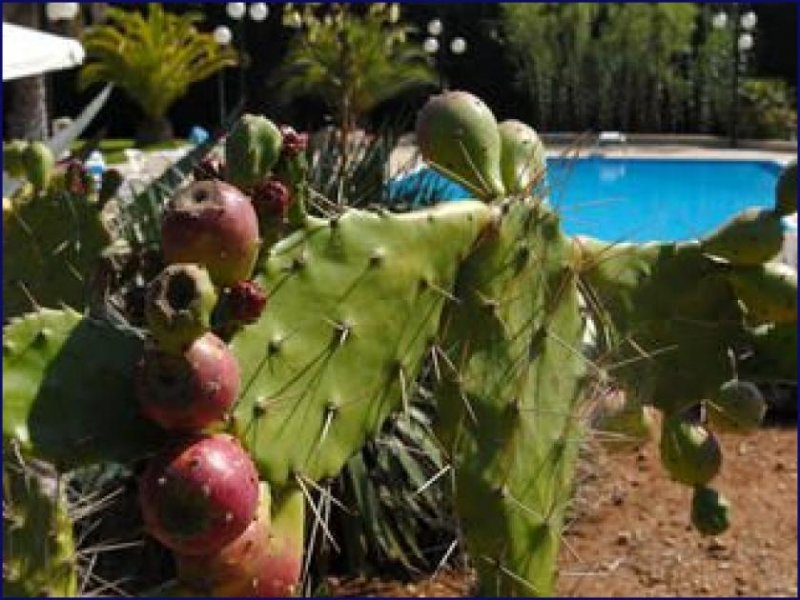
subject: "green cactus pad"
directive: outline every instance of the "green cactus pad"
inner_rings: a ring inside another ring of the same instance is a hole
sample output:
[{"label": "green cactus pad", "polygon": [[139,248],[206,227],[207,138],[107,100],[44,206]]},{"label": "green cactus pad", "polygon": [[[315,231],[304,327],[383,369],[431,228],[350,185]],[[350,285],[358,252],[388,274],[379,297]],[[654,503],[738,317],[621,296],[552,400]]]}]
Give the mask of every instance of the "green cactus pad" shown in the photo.
[{"label": "green cactus pad", "polygon": [[736,215],[702,240],[701,244],[704,252],[725,259],[736,265],[755,265],[760,264],[776,256],[782,248],[783,236],[783,227],[779,216],[774,211],[757,208],[749,208]]},{"label": "green cactus pad", "polygon": [[730,515],[731,509],[729,501],[722,495],[711,487],[697,486],[694,490],[691,508],[691,521],[693,525],[702,535],[715,536],[724,533],[730,527]]},{"label": "green cactus pad", "polygon": [[729,272],[728,277],[737,295],[746,307],[748,315],[752,321],[758,324],[767,322],[786,323],[794,323],[797,319],[797,271],[792,266],[781,263],[764,263],[766,264],[734,269]]},{"label": "green cactus pad", "polygon": [[532,185],[544,178],[546,166],[546,151],[544,145],[535,131],[526,124],[516,120],[506,120],[499,124],[498,128],[501,140],[501,174],[506,191],[510,194],[518,194],[529,190]]},{"label": "green cactus pad", "polygon": [[484,200],[502,197],[505,193],[500,168],[500,136],[494,115],[484,102],[472,94],[461,91],[448,91],[430,99],[418,114],[416,125],[417,142],[423,157],[430,166],[444,175],[455,180]]},{"label": "green cactus pad", "polygon": [[776,199],[775,212],[779,215],[783,216],[792,214],[797,212],[797,163],[795,160],[783,170],[776,186]]},{"label": "green cactus pad", "polygon": [[110,242],[110,236],[103,222],[102,214],[98,207],[82,198],[65,194],[50,194],[16,201],[11,212],[4,220],[3,235],[3,320],[28,312],[36,306],[58,308],[63,304],[78,309],[84,308],[86,291],[102,251]]},{"label": "green cactus pad", "polygon": [[334,221],[311,220],[306,227],[271,248],[264,274],[257,280],[270,296],[269,305],[258,321],[242,329],[230,343],[242,369],[242,396],[234,410],[236,430],[258,465],[262,477],[275,487],[281,487],[297,475],[314,480],[335,475],[368,436],[376,434],[386,416],[404,405],[428,344],[437,331],[440,312],[451,291],[459,258],[466,255],[491,217],[491,210],[479,202],[465,202],[405,215],[377,214],[351,210]]},{"label": "green cactus pad", "polygon": [[3,440],[14,440],[27,452],[51,462],[64,469],[94,461],[126,461],[143,455],[163,440],[162,433],[142,417],[133,390],[133,371],[142,351],[142,339],[105,323],[84,318],[72,310],[57,311],[44,309],[12,321],[3,331]]},{"label": "green cactus pad", "polygon": [[556,217],[532,199],[511,203],[501,222],[466,261],[460,270],[456,292],[460,302],[449,306],[443,321],[442,343],[456,372],[443,366],[443,380],[436,393],[439,400],[438,431],[455,468],[456,504],[466,538],[467,548],[478,571],[481,595],[546,595],[552,593],[556,558],[577,450],[580,430],[575,411],[581,389],[585,365],[579,353],[583,325],[578,306],[576,278],[569,266],[571,250],[567,239],[560,234]]},{"label": "green cactus pad", "polygon": [[734,376],[729,350],[746,346],[749,334],[743,322],[743,313],[725,275],[728,267],[705,255],[697,244],[652,243],[639,246],[630,244],[599,244],[582,240],[579,262],[585,281],[591,289],[591,305],[606,314],[614,330],[612,341],[604,354],[609,374],[622,383],[628,392],[670,414],[680,411],[716,394],[720,385]]},{"label": "green cactus pad", "polygon": [[705,485],[717,475],[721,467],[722,461],[722,453],[718,442],[713,434],[703,426],[685,421],[678,416],[674,416],[663,420],[660,444],[660,455],[661,463],[674,480],[689,486]]},{"label": "green cactus pad", "polygon": [[723,384],[715,398],[708,400],[705,404],[708,423],[711,428],[716,431],[735,433],[751,433],[757,430],[761,424],[766,413],[767,407],[765,398],[757,386],[751,382],[737,380],[733,380]]},{"label": "green cactus pad", "polygon": [[45,476],[32,471],[17,458],[17,454],[10,445],[5,445],[3,467],[3,595],[11,597],[73,597],[77,595],[76,551],[71,522],[68,515],[63,490],[58,488],[52,476],[46,476],[51,486],[45,486]]},{"label": "green cactus pad", "polygon": [[282,142],[282,134],[275,124],[265,117],[246,113],[234,126],[226,139],[225,150],[226,180],[242,189],[249,189],[267,176],[278,160]]}]

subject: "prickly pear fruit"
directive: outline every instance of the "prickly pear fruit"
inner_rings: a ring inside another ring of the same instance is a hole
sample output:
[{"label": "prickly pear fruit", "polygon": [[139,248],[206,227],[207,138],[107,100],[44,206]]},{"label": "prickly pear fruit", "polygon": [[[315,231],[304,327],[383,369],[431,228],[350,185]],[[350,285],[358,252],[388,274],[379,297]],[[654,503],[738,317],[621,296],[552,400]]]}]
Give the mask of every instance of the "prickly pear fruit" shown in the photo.
[{"label": "prickly pear fruit", "polygon": [[521,193],[529,189],[533,183],[540,180],[544,175],[546,167],[546,151],[537,133],[529,126],[519,120],[507,120],[499,124],[498,128],[501,140],[501,174],[506,191],[511,194]]},{"label": "prickly pear fruit", "polygon": [[663,420],[660,445],[660,456],[662,464],[673,479],[683,484],[693,486],[706,484],[717,475],[721,466],[722,456],[719,444],[715,436],[703,426],[685,421],[678,416],[674,416]]},{"label": "prickly pear fruit", "polygon": [[707,417],[709,426],[715,431],[735,433],[751,433],[757,430],[761,424],[766,413],[767,407],[764,396],[756,385],[750,382],[738,380],[731,380],[722,385],[717,396],[705,403]]},{"label": "prickly pear fruit", "polygon": [[191,264],[176,264],[167,266],[158,277],[152,281],[147,291],[145,302],[145,316],[148,326],[160,349],[166,352],[181,354],[186,347],[210,328],[210,318],[217,300],[217,295],[208,273],[204,268]]},{"label": "prickly pear fruit", "polygon": [[227,286],[250,277],[259,250],[259,237],[257,216],[249,198],[232,186],[220,181],[203,181],[193,183],[177,194],[167,206],[162,220],[162,249],[168,263],[199,263],[207,268],[212,280],[219,286]]},{"label": "prickly pear fruit", "polygon": [[64,172],[64,187],[68,193],[78,196],[86,196],[93,192],[95,187],[95,183],[92,176],[81,162],[77,160],[71,160],[67,165]]},{"label": "prickly pear fruit", "polygon": [[635,449],[653,438],[656,426],[652,409],[643,405],[620,390],[611,392],[603,396],[597,406],[597,412],[593,421],[593,429],[599,433],[599,438],[606,449],[613,451],[619,451]]},{"label": "prickly pear fruit", "polygon": [[724,496],[712,488],[704,486],[696,486],[694,490],[691,509],[691,520],[693,525],[702,535],[713,536],[723,534],[730,527],[730,504]]},{"label": "prickly pear fruit", "polygon": [[230,318],[240,323],[250,323],[255,322],[259,318],[267,303],[268,298],[266,292],[254,281],[241,281],[230,288],[226,293],[223,299]]},{"label": "prickly pear fruit", "polygon": [[286,125],[281,125],[279,129],[282,136],[282,140],[281,154],[291,157],[305,151],[307,147],[308,137],[306,133],[298,133],[293,127]]},{"label": "prickly pear fruit", "polygon": [[757,323],[773,322],[778,323],[789,323],[797,321],[797,271],[791,266],[783,263],[772,262],[759,265],[734,269],[727,274],[737,296],[745,306],[751,319]]},{"label": "prickly pear fruit", "polygon": [[268,175],[280,156],[282,141],[281,133],[277,126],[265,117],[245,113],[235,125],[226,139],[225,148],[226,180],[243,190],[248,190]]},{"label": "prickly pear fruit", "polygon": [[[286,510],[285,501],[279,506],[275,520],[271,520],[269,489],[262,483],[262,498],[256,518],[241,536],[215,554],[191,556],[177,556],[178,577],[190,589],[214,597],[287,597],[295,593],[301,570],[302,539],[297,539],[297,535],[288,535],[283,522]],[[291,524],[302,533],[302,521]]]},{"label": "prickly pear fruit", "polygon": [[775,211],[778,215],[783,216],[797,212],[797,162],[794,161],[784,169],[779,178],[776,189],[776,202]]},{"label": "prickly pear fruit", "polygon": [[238,363],[225,343],[212,333],[208,332],[192,342],[181,356],[161,352],[156,348],[148,348],[137,368],[136,392],[144,414],[167,430],[189,431],[198,430],[223,419],[237,398],[240,385],[240,375]]},{"label": "prickly pear fruit", "polygon": [[24,177],[26,172],[23,157],[28,144],[22,140],[13,140],[8,142],[3,142],[3,169],[10,177]]},{"label": "prickly pear fruit", "polygon": [[701,241],[701,247],[704,252],[727,260],[734,265],[757,265],[763,263],[776,256],[781,250],[783,239],[783,228],[779,216],[770,210],[753,207],[746,209],[723,224]]},{"label": "prickly pear fruit", "polygon": [[258,476],[254,465],[246,452],[235,438],[225,433],[207,436],[199,435],[182,439],[167,448],[149,462],[140,481],[139,499],[146,530],[164,545],[181,554],[209,554],[217,551],[241,535],[253,520],[258,506],[259,494]]},{"label": "prickly pear fruit", "polygon": [[55,164],[55,159],[52,152],[48,146],[41,142],[34,141],[28,144],[23,153],[22,159],[26,175],[29,180],[36,190],[44,190],[48,185],[52,176]]},{"label": "prickly pear fruit", "polygon": [[253,188],[252,197],[252,201],[262,227],[268,228],[272,227],[276,223],[281,223],[286,219],[288,208],[292,200],[292,196],[288,187],[283,182],[276,178],[269,178],[260,182]]},{"label": "prickly pear fruit", "polygon": [[493,114],[484,102],[472,94],[461,91],[449,91],[431,98],[419,112],[416,123],[417,142],[423,157],[432,168],[463,185],[482,199],[486,200],[504,196],[505,190],[500,170],[501,143],[497,123]]}]

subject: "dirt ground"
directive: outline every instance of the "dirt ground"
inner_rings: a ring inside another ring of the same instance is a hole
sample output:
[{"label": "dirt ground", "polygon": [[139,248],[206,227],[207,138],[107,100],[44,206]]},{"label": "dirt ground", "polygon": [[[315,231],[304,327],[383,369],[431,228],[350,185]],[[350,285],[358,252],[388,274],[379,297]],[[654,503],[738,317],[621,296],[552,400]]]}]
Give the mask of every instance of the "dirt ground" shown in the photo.
[{"label": "dirt ground", "polygon": [[[717,538],[702,538],[689,525],[690,490],[667,479],[659,462],[657,448],[652,442],[638,452],[601,457],[592,478],[581,490],[581,510],[565,537],[560,558],[558,596],[650,597],[658,596],[797,596],[797,428],[784,426],[765,428],[752,437],[721,436],[725,459],[723,471],[713,484],[733,502],[733,525],[727,533]],[[444,572],[435,578],[409,583],[359,579],[330,581],[330,593],[341,596],[470,596],[475,578],[469,573]]]}]

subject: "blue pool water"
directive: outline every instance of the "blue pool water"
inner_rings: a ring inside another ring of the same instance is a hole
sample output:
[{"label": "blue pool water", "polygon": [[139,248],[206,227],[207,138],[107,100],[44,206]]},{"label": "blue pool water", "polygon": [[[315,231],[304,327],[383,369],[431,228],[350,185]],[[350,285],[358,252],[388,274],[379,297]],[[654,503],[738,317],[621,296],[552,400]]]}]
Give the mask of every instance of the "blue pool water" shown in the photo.
[{"label": "blue pool water", "polygon": [[[694,239],[709,232],[734,214],[749,206],[773,206],[775,186],[782,167],[775,162],[762,161],[651,159],[590,157],[579,159],[548,159],[548,185],[550,202],[562,216],[565,231],[569,234],[582,234],[609,240],[681,240]],[[455,200],[470,196],[462,188],[426,168],[405,181],[397,182],[389,189],[390,198],[412,189],[426,203],[430,200]]]}]

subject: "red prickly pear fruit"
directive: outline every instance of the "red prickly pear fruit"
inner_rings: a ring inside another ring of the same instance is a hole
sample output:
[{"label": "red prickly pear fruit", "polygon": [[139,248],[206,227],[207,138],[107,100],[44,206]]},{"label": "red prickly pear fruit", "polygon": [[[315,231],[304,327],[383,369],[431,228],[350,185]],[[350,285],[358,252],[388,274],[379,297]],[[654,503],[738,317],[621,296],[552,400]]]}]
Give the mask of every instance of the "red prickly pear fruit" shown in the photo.
[{"label": "red prickly pear fruit", "polygon": [[168,447],[149,462],[140,481],[139,499],[146,530],[164,545],[178,553],[189,555],[214,553],[241,535],[253,520],[258,506],[259,494],[258,474],[250,457],[235,438],[226,434],[196,435],[183,439]]},{"label": "red prickly pear fruit", "polygon": [[283,531],[285,525],[279,520],[271,522],[269,492],[266,486],[262,484],[262,500],[256,518],[241,536],[213,555],[176,555],[179,580],[192,590],[214,597],[285,597],[294,595],[301,573],[302,543],[297,539],[298,527],[301,534],[302,522],[293,522],[292,534]]},{"label": "red prickly pear fruit", "polygon": [[255,186],[252,197],[254,206],[260,220],[264,223],[270,223],[278,221],[282,222],[287,216],[288,208],[292,200],[292,196],[288,187],[283,182],[276,178],[268,178]]},{"label": "red prickly pear fruit", "polygon": [[207,271],[201,267],[191,264],[174,264],[166,267],[156,279],[149,285],[145,301],[145,316],[148,326],[160,349],[166,352],[181,354],[186,347],[210,328],[210,318],[217,300],[217,294]]},{"label": "red prickly pear fruit", "polygon": [[662,464],[674,480],[689,486],[705,485],[715,477],[720,469],[722,461],[722,453],[718,442],[714,434],[701,425],[688,422],[676,416],[663,420],[660,444],[660,456]]},{"label": "red prickly pear fruit", "polygon": [[423,158],[436,170],[466,187],[480,198],[486,200],[502,197],[505,193],[500,167],[501,143],[497,122],[489,107],[478,97],[463,91],[449,91],[431,98],[420,111],[416,123],[417,141]]},{"label": "red prickly pear fruit", "polygon": [[281,150],[282,154],[291,157],[301,153],[306,150],[308,142],[308,136],[304,133],[298,133],[295,129],[288,125],[281,125],[279,129],[282,135],[283,140]]},{"label": "red prickly pear fruit", "polygon": [[693,525],[702,535],[715,536],[723,533],[730,527],[730,515],[731,509],[729,501],[722,495],[712,488],[703,486],[696,486],[693,494],[691,510],[691,520]]},{"label": "red prickly pear fruit", "polygon": [[223,179],[224,167],[223,161],[221,157],[213,154],[202,159],[193,169],[193,176],[195,181],[219,180]]},{"label": "red prickly pear fruit", "polygon": [[92,176],[81,162],[77,160],[71,160],[66,166],[64,173],[64,187],[70,194],[78,196],[86,196],[94,190],[95,185]]},{"label": "red prickly pear fruit", "polygon": [[268,297],[265,291],[254,281],[241,281],[234,285],[227,291],[225,299],[229,314],[236,321],[242,323],[251,323],[256,321],[262,313],[267,303]]},{"label": "red prickly pear fruit", "polygon": [[152,348],[147,350],[138,366],[136,381],[136,392],[144,415],[168,430],[189,431],[198,430],[223,419],[238,396],[240,385],[240,373],[237,361],[225,343],[212,333],[208,332],[191,343],[182,356],[167,354]]},{"label": "red prickly pear fruit", "polygon": [[197,263],[205,266],[214,282],[223,287],[250,277],[258,252],[260,242],[257,216],[249,198],[234,187],[221,181],[200,181],[190,185],[175,196],[165,210],[162,223],[162,249],[168,263]]}]

